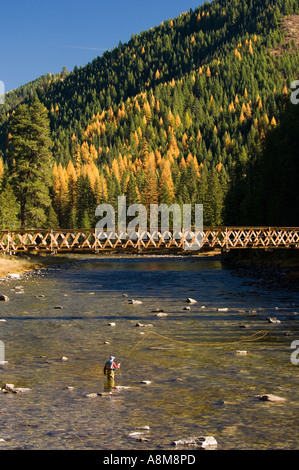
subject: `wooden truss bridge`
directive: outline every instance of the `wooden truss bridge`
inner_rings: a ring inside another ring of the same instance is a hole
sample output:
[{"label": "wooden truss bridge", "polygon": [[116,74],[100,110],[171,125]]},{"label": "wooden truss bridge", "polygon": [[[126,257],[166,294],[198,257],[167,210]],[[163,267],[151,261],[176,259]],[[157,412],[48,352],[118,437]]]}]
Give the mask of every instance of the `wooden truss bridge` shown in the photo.
[{"label": "wooden truss bridge", "polygon": [[61,230],[36,230],[0,231],[0,252],[12,254],[23,252],[47,252],[51,253],[66,252],[87,252],[92,253],[110,251],[128,252],[132,251],[161,250],[194,251],[220,249],[227,251],[234,249],[259,249],[270,250],[278,248],[299,248],[299,227],[204,227],[201,232],[174,232],[170,230],[162,230],[152,233],[145,231],[139,233],[134,231],[134,236],[126,232],[102,231],[98,233],[95,229]]}]

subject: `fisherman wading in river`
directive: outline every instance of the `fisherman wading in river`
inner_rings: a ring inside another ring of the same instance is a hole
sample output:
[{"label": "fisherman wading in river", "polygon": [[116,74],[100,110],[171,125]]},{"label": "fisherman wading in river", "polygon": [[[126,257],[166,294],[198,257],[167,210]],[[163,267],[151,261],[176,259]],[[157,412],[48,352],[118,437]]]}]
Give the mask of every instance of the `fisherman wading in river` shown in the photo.
[{"label": "fisherman wading in river", "polygon": [[120,367],[120,363],[118,364],[117,365],[114,361],[115,357],[114,356],[110,356],[110,358],[106,363],[104,367],[104,375],[107,376],[107,380],[109,381],[114,380],[114,371]]}]

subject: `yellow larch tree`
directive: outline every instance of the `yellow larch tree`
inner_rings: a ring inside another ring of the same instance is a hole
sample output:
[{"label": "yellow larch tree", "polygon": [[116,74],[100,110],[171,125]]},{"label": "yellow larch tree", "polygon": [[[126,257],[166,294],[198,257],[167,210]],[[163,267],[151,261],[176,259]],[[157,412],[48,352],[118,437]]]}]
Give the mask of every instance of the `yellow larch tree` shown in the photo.
[{"label": "yellow larch tree", "polygon": [[73,162],[70,160],[67,166],[66,170],[68,181],[68,194],[69,204],[71,209],[75,209],[76,205],[76,191],[77,175]]},{"label": "yellow larch tree", "polygon": [[4,163],[2,157],[0,157],[0,183],[3,177],[4,171]]},{"label": "yellow larch tree", "polygon": [[182,157],[182,158],[179,165],[179,169],[182,171],[183,171],[187,169],[187,165],[184,157]]},{"label": "yellow larch tree", "polygon": [[56,213],[58,217],[60,225],[62,224],[65,219],[66,214],[68,209],[68,204],[69,200],[68,195],[68,177],[66,169],[62,167],[61,163],[58,164],[54,163],[53,170],[53,206]]},{"label": "yellow larch tree", "polygon": [[161,175],[159,179],[159,194],[161,197],[163,191],[166,186],[167,189],[169,194],[170,200],[169,202],[172,202],[175,196],[174,185],[172,178],[171,165],[169,160],[164,159],[162,163],[162,168]]}]

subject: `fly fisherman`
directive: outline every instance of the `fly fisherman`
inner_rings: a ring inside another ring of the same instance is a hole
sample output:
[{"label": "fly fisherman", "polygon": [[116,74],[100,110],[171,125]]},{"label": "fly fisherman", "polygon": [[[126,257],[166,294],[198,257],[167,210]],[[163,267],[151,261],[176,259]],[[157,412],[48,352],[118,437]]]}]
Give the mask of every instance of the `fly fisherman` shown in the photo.
[{"label": "fly fisherman", "polygon": [[114,362],[115,358],[114,356],[110,356],[110,358],[106,363],[104,367],[104,375],[108,377],[106,378],[109,380],[113,380],[114,378],[114,371],[120,367],[120,363],[118,364],[117,364]]}]

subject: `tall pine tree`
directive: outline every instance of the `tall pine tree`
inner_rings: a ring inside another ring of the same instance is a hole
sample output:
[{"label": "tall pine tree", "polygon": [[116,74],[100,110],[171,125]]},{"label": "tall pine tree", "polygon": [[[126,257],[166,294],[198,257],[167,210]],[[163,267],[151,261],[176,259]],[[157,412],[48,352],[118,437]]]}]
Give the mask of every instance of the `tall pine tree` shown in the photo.
[{"label": "tall pine tree", "polygon": [[10,134],[8,145],[9,153],[12,163],[12,182],[15,194],[20,204],[20,214],[21,226],[23,229],[30,228],[43,227],[47,219],[47,210],[51,204],[49,189],[52,182],[52,176],[53,156],[51,151],[52,143],[50,136],[50,129],[49,120],[45,108],[36,97],[29,105],[23,104],[18,107],[12,117],[9,130]]}]

